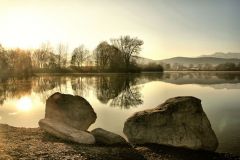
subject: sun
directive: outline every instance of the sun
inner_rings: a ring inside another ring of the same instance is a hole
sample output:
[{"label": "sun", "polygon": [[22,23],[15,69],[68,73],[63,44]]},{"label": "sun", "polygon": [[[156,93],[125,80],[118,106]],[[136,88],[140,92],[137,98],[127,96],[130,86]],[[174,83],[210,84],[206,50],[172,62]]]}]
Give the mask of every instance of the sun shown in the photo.
[{"label": "sun", "polygon": [[17,101],[17,105],[16,106],[19,111],[24,111],[25,112],[31,110],[32,106],[32,102],[31,98],[27,97],[23,97],[21,98]]}]

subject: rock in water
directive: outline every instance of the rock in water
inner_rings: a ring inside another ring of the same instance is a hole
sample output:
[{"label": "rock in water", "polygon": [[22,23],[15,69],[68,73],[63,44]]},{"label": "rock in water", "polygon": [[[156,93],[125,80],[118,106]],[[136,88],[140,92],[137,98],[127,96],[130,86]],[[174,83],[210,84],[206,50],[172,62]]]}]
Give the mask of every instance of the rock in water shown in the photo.
[{"label": "rock in water", "polygon": [[97,143],[105,144],[109,145],[116,144],[127,144],[126,140],[124,138],[117,134],[113,133],[109,131],[107,131],[101,128],[97,128],[93,130],[92,129],[91,134],[94,136]]},{"label": "rock in water", "polygon": [[54,121],[55,120],[48,119],[46,118],[41,120],[40,119],[39,124],[40,128],[44,129],[44,130],[52,135],[56,136],[56,137],[75,142],[85,144],[93,144],[95,143],[95,139],[94,136],[89,133],[84,131],[78,130],[67,125],[63,123]]},{"label": "rock in water", "polygon": [[187,96],[185,97],[177,97],[168,99],[167,101],[153,109],[141,111],[136,113],[132,116],[128,118],[124,125],[124,133],[127,137],[130,143],[137,144],[154,143],[173,146],[178,147],[184,147],[192,149],[200,149],[214,151],[218,145],[218,141],[209,121],[201,105],[201,100],[194,97]]},{"label": "rock in water", "polygon": [[83,97],[70,95],[66,94],[62,94],[57,92],[52,95],[47,99],[46,104],[46,109],[45,118],[46,118],[60,122],[65,124],[76,129],[83,130],[87,130],[90,125],[94,123],[97,117],[92,107]]}]

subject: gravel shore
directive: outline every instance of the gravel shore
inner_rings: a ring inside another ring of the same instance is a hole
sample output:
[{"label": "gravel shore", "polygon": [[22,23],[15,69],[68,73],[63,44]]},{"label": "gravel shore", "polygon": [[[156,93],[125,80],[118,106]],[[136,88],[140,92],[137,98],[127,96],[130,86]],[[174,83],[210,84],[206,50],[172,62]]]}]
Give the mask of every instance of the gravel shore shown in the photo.
[{"label": "gravel shore", "polygon": [[39,128],[21,128],[13,127],[4,124],[0,124],[0,160],[23,159],[46,159],[50,160],[65,159],[88,160],[194,160],[221,160],[225,159],[230,160],[240,160],[240,158],[229,154],[218,153],[208,152],[192,151],[185,149],[178,149],[170,147],[166,147],[157,145],[149,145],[132,147],[127,145],[123,146],[107,146],[95,144],[96,145],[82,145],[74,143],[64,141],[56,138],[49,135]]}]

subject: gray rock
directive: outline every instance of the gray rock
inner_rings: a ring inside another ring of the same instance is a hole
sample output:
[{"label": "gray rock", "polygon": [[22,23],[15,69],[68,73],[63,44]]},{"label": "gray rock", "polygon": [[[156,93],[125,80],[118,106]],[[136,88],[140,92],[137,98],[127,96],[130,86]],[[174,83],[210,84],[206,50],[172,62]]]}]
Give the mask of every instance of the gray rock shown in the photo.
[{"label": "gray rock", "polygon": [[185,96],[187,97],[177,97],[168,99],[167,101],[153,109],[141,111],[136,113],[132,116],[128,118],[124,125],[124,132],[128,139],[130,143],[137,144],[154,143],[173,146],[178,147],[184,147],[192,149],[200,149],[214,151],[218,145],[218,141],[209,121],[201,106],[201,100],[194,97]]},{"label": "gray rock", "polygon": [[39,123],[40,128],[41,128],[50,134],[62,139],[79,143],[84,144],[93,144],[95,143],[95,139],[94,136],[89,133],[84,131],[78,130],[67,125],[63,123],[54,121],[55,120],[48,119],[46,118],[39,121]]},{"label": "gray rock", "polygon": [[46,104],[46,109],[45,118],[51,119],[65,124],[76,129],[82,130],[86,130],[88,129],[90,125],[94,123],[97,117],[92,107],[83,97],[70,95],[66,94],[62,94],[57,92],[52,95],[47,99]]},{"label": "gray rock", "polygon": [[101,128],[97,128],[93,130],[92,129],[91,134],[94,136],[97,143],[105,144],[109,145],[114,144],[127,144],[126,140],[124,138],[117,134],[113,133],[109,131],[107,131]]}]

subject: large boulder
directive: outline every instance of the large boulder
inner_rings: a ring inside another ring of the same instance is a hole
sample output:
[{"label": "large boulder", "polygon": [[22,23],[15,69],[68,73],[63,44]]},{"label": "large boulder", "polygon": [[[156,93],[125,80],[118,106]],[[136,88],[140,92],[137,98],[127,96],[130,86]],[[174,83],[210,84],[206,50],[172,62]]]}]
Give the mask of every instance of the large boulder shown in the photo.
[{"label": "large boulder", "polygon": [[71,141],[83,144],[93,144],[95,143],[95,139],[94,136],[89,133],[84,131],[78,130],[63,123],[59,122],[57,122],[53,120],[46,118],[39,121],[39,123],[40,128],[41,128],[50,134],[62,139]]},{"label": "large boulder", "polygon": [[126,140],[122,137],[119,135],[109,131],[105,130],[101,128],[97,128],[93,130],[92,129],[91,134],[94,136],[97,143],[110,145],[115,144],[127,144]]},{"label": "large boulder", "polygon": [[194,97],[187,96],[185,97],[177,97],[168,99],[167,101],[153,109],[146,110],[135,113],[132,117],[128,118],[124,125],[124,133],[127,137],[130,143],[136,144],[153,143],[172,146],[179,147],[183,147],[193,149],[198,149],[214,151],[218,145],[218,141],[209,121],[201,105],[201,100]]},{"label": "large boulder", "polygon": [[90,144],[96,143],[94,136],[87,132],[85,132],[91,124],[95,122],[96,118],[96,114],[90,104],[83,98],[79,96],[75,96],[66,94],[62,94],[57,92],[52,95],[47,99],[46,103],[45,118],[39,121],[39,126],[44,130],[54,136],[67,140],[79,143]]},{"label": "large boulder", "polygon": [[88,129],[90,125],[94,123],[97,117],[91,105],[83,97],[70,95],[66,94],[62,94],[57,92],[52,95],[47,99],[46,104],[45,118],[52,119],[50,120],[55,120],[56,122],[60,122],[65,124],[76,129],[82,130],[86,130]]}]

